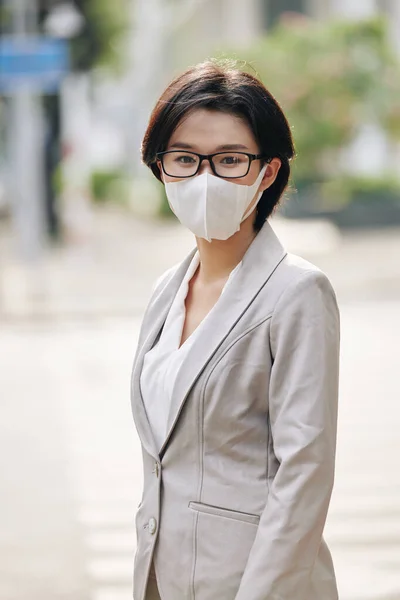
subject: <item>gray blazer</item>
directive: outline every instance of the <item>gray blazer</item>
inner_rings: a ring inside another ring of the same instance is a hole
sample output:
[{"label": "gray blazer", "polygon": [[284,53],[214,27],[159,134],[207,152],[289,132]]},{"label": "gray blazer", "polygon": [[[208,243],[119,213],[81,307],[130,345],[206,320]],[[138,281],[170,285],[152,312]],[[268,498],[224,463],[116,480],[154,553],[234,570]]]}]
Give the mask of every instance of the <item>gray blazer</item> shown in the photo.
[{"label": "gray blazer", "polygon": [[190,350],[176,381],[167,435],[160,452],[156,448],[141,395],[140,376],[144,355],[157,341],[173,299],[193,256],[194,251],[177,267],[169,271],[155,289],[144,317],[132,374],[132,408],[143,451],[144,479],[143,497],[136,516],[137,544],[134,571],[134,600],[145,600],[150,568],[153,561],[162,600],[336,600],[338,596],[331,556],[322,536],[333,484],[337,417],[339,345],[339,317],[335,294],[326,276],[316,267],[302,259],[286,253],[267,222],[243,257],[243,265],[234,278],[228,292],[222,296],[195,344]]}]

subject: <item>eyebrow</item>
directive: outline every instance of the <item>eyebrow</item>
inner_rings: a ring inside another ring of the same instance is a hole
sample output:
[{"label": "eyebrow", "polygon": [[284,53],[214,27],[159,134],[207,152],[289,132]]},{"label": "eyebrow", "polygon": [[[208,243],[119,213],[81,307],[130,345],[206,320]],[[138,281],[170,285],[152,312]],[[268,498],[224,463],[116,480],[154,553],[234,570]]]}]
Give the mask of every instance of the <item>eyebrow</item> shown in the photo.
[{"label": "eyebrow", "polygon": [[[225,145],[221,145],[216,148],[216,152],[220,151],[229,150],[247,150],[248,152],[249,148],[248,147],[242,144],[223,144]],[[185,143],[177,141],[169,147],[172,148],[177,148],[181,149],[194,150],[195,147],[187,143]]]}]

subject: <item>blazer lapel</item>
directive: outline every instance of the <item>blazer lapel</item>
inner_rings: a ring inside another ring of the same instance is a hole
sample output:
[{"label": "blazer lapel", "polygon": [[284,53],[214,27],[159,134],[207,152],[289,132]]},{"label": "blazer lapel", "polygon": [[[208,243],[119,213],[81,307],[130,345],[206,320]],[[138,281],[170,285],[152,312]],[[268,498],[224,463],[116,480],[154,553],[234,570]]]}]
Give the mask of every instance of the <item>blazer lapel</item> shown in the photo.
[{"label": "blazer lapel", "polygon": [[140,387],[140,377],[143,365],[145,355],[153,346],[160,334],[173,301],[185,274],[196,251],[194,249],[189,256],[181,263],[176,271],[172,276],[161,288],[155,297],[152,299],[143,319],[141,339],[139,341],[136,354],[133,365],[131,385],[132,412],[142,445],[148,453],[156,458],[158,455],[158,449],[156,445],[148,419]]},{"label": "blazer lapel", "polygon": [[160,451],[160,456],[164,452],[191,389],[205,367],[215,353],[282,260],[286,256],[286,252],[276,236],[268,222],[266,222],[244,256],[241,267],[235,276],[227,292],[220,297],[218,304],[208,318],[207,326],[202,329],[195,343],[191,347],[178,374],[173,390],[171,403],[168,433]]}]

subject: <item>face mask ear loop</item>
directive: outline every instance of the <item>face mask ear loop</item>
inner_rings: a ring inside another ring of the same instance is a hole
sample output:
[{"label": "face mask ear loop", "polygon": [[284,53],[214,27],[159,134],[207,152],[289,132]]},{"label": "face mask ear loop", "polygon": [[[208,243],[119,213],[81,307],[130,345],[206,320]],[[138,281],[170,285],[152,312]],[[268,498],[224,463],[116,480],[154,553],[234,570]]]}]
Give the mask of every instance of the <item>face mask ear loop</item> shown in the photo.
[{"label": "face mask ear loop", "polygon": [[263,192],[261,192],[258,197],[256,203],[251,208],[247,210],[242,219],[242,223],[244,221],[253,213],[257,206],[262,196]]},{"label": "face mask ear loop", "polygon": [[205,237],[204,239],[210,243],[212,241],[208,233],[207,220],[208,204],[207,206],[208,188],[209,181],[208,179],[209,175],[210,174],[206,173],[206,182],[204,200],[205,204],[204,213],[204,225]]},{"label": "face mask ear loop", "polygon": [[[248,218],[256,208],[263,194],[261,191],[257,198],[256,203],[250,209],[248,208],[242,218],[242,222]],[[257,187],[259,187],[267,169],[268,165],[265,165],[260,172],[260,173],[256,181],[253,185]],[[250,206],[253,199],[254,198],[251,198],[250,202]],[[253,187],[253,186],[249,186],[249,188]]]}]

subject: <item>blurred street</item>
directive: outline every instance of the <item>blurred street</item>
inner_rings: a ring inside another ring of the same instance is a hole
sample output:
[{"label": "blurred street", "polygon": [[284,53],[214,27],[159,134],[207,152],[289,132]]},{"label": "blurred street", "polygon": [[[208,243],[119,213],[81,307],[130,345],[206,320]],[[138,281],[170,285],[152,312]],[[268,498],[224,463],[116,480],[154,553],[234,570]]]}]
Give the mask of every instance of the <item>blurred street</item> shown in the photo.
[{"label": "blurred street", "polygon": [[[22,267],[6,259],[12,239],[2,231],[2,313],[0,344],[0,378],[1,400],[0,437],[2,513],[0,528],[0,600],[130,600],[135,535],[133,521],[141,490],[141,456],[130,412],[129,390],[130,372],[141,316],[154,280],[166,268],[181,259],[192,246],[192,238],[177,223],[140,221],[115,210],[95,213],[90,235],[81,244],[54,251],[41,268],[41,288],[36,295],[21,297]],[[400,454],[400,388],[397,365],[400,328],[400,230],[392,229],[343,236],[326,222],[287,222],[276,219],[274,227],[289,250],[307,257],[326,271],[337,289],[342,315],[342,351],[341,402],[336,486],[327,531],[337,569],[342,600],[400,600],[400,472],[397,465]]]}]

